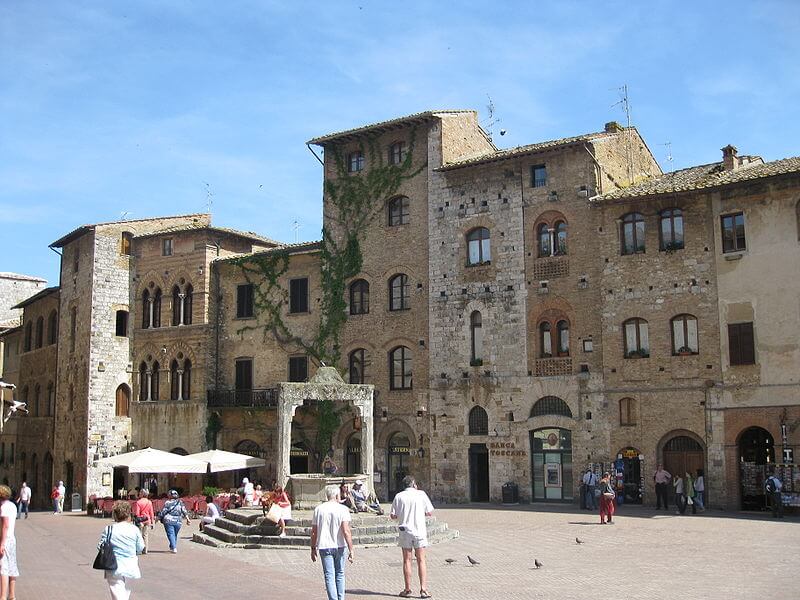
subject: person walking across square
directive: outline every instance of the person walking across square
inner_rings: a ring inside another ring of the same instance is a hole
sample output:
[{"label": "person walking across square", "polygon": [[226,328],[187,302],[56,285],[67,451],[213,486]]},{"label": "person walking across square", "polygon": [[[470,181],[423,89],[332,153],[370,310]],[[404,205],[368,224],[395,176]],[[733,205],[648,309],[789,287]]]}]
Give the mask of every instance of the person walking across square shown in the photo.
[{"label": "person walking across square", "polygon": [[144,547],[142,554],[148,553],[149,531],[154,527],[155,519],[154,511],[152,503],[149,497],[149,491],[142,488],[139,492],[139,499],[133,505],[134,524],[139,528],[144,542]]},{"label": "person walking across square", "polygon": [[601,524],[614,524],[613,517],[615,513],[615,503],[616,493],[611,482],[611,478],[610,473],[605,472],[600,482],[600,516]]},{"label": "person walking across square", "polygon": [[17,502],[19,509],[16,519],[20,519],[24,512],[26,520],[28,517],[29,505],[32,493],[31,488],[27,486],[27,482],[23,481],[17,498]]},{"label": "person walking across square", "polygon": [[398,521],[399,539],[399,544],[402,549],[403,559],[404,590],[398,595],[402,597],[410,597],[413,593],[411,589],[412,569],[412,552],[416,555],[420,585],[420,598],[431,598],[427,588],[426,548],[428,544],[426,517],[432,515],[434,508],[425,492],[417,488],[415,478],[411,476],[405,476],[402,481],[404,490],[395,496],[390,513],[391,518]]},{"label": "person walking across square", "polygon": [[188,526],[190,522],[186,508],[180,499],[177,490],[170,490],[168,494],[169,498],[162,509],[159,513],[162,522],[168,539],[171,554],[177,553],[177,547],[178,537],[184,518]]},{"label": "person walking across square", "polygon": [[311,562],[316,562],[318,553],[321,559],[328,600],[345,600],[345,547],[347,551],[347,558],[351,564],[354,559],[352,536],[350,526],[351,518],[350,511],[339,502],[339,488],[335,485],[330,485],[325,488],[326,501],[315,508],[312,521],[311,542]]},{"label": "person walking across square", "polygon": [[704,493],[705,489],[704,474],[704,469],[696,469],[696,478],[694,481],[694,487],[695,495],[694,500],[701,512],[705,512],[705,502]]},{"label": "person walking across square", "polygon": [[657,501],[657,510],[661,509],[662,501],[665,510],[668,510],[668,496],[669,484],[672,477],[668,471],[664,470],[662,465],[658,464],[657,469],[654,475],[655,488]]},{"label": "person walking across square", "polygon": [[19,576],[16,554],[15,523],[17,516],[17,509],[13,502],[11,489],[5,485],[0,485],[0,598],[15,598],[15,590],[16,580]]}]

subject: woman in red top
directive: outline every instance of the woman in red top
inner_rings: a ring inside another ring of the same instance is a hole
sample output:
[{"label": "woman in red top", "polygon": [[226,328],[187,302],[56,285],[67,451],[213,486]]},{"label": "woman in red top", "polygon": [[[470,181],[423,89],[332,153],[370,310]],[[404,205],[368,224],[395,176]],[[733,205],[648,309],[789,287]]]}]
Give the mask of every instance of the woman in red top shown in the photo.
[{"label": "woman in red top", "polygon": [[133,507],[134,522],[140,529],[143,539],[145,548],[142,553],[147,554],[149,531],[154,527],[155,517],[152,502],[148,499],[149,493],[147,489],[141,489],[139,493],[139,499],[134,502]]},{"label": "woman in red top", "polygon": [[281,530],[279,537],[286,537],[286,520],[292,520],[291,511],[291,504],[288,495],[281,485],[275,487],[273,494],[273,502],[277,504],[281,509],[281,517],[277,524]]},{"label": "woman in red top", "polygon": [[614,522],[612,518],[615,512],[615,498],[616,494],[611,483],[610,473],[605,472],[600,482],[600,489],[601,493],[600,498],[600,514],[601,524],[605,524],[607,519],[607,524],[613,524]]}]

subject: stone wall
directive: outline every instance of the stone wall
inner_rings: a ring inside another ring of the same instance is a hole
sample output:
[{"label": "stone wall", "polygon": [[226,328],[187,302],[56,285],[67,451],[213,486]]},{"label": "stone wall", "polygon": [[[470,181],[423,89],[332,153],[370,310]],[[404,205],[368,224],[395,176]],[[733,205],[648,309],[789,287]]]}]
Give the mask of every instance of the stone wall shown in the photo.
[{"label": "stone wall", "polygon": [[20,309],[12,309],[13,306],[34,295],[46,287],[47,283],[46,280],[36,277],[12,273],[0,273],[0,324],[21,318],[22,312]]}]

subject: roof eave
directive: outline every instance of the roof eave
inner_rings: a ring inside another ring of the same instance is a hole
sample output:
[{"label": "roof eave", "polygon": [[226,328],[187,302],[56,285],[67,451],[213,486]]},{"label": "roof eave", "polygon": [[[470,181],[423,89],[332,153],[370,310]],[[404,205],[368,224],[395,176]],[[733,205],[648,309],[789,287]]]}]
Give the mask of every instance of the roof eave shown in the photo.
[{"label": "roof eave", "polygon": [[537,155],[555,151],[560,151],[573,146],[576,146],[591,142],[597,138],[591,138],[583,140],[577,140],[543,148],[537,148],[516,153],[512,151],[502,155],[493,156],[489,156],[484,159],[478,160],[456,162],[432,169],[437,172],[451,171],[475,166],[479,166],[507,160],[522,158],[529,156]]}]

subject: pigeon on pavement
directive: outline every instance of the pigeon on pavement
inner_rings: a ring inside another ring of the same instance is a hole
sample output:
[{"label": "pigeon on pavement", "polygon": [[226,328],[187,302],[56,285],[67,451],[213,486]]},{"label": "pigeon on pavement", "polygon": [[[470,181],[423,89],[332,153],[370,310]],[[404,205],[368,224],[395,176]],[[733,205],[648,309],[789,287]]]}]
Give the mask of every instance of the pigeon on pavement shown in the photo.
[{"label": "pigeon on pavement", "polygon": [[448,565],[450,565],[455,562],[455,559],[450,558],[446,558],[445,561]]},{"label": "pigeon on pavement", "polygon": [[577,544],[582,544],[585,542],[576,536],[575,540]]},{"label": "pigeon on pavement", "polygon": [[541,568],[543,565],[544,564],[537,560],[539,559],[535,559],[534,562],[536,570],[537,569]]},{"label": "pigeon on pavement", "polygon": [[468,562],[472,565],[478,565],[481,563],[477,560],[472,558],[471,556],[467,555]]}]

